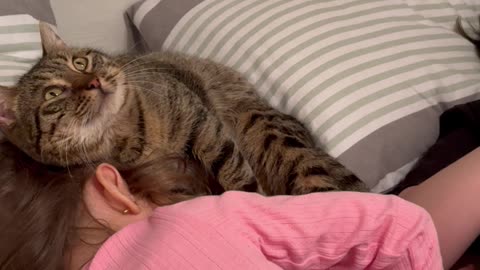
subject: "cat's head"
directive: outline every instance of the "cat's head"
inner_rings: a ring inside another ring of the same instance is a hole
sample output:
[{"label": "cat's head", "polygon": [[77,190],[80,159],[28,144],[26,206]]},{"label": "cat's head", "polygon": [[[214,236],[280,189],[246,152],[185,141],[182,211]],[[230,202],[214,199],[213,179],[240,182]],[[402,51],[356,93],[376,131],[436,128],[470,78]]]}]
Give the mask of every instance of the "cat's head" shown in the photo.
[{"label": "cat's head", "polygon": [[86,49],[69,48],[46,23],[41,23],[40,28],[43,50],[43,56],[31,70],[19,79],[18,83],[12,87],[0,87],[0,128],[8,139],[36,160],[49,164],[63,166],[84,163],[89,160],[102,158],[112,147],[105,139],[115,116],[123,104],[125,91],[125,80],[120,64],[116,63],[113,58],[96,50]]}]

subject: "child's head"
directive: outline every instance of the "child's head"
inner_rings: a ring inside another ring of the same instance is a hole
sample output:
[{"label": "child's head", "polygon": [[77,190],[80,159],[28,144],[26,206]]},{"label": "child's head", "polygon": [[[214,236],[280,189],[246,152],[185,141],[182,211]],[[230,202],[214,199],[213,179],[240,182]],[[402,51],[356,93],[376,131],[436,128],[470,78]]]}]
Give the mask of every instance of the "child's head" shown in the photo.
[{"label": "child's head", "polygon": [[177,158],[164,158],[153,163],[127,171],[120,171],[108,164],[101,164],[96,167],[74,167],[66,169],[47,166],[37,163],[8,143],[0,143],[0,167],[3,171],[0,175],[0,264],[3,269],[61,269],[80,266],[88,261],[103,242],[114,232],[133,222],[146,218],[155,206],[169,204],[188,199],[201,194],[210,194],[208,187],[209,176],[196,163],[181,161]]}]

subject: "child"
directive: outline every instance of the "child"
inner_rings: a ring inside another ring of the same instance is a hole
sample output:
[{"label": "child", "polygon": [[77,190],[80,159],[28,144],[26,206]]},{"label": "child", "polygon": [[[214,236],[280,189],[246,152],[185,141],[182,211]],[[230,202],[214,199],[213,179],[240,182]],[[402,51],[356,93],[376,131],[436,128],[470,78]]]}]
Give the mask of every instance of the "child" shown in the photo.
[{"label": "child", "polygon": [[[46,167],[34,162],[7,144],[2,144],[0,166],[6,171],[0,178],[0,265],[6,269],[180,269],[433,269],[442,269],[442,254],[444,267],[448,269],[480,231],[480,213],[477,206],[477,194],[480,187],[480,167],[473,166],[480,161],[480,150],[475,151],[420,186],[411,188],[401,195],[426,209],[395,196],[345,192],[331,193],[320,193],[294,197],[288,196],[264,197],[260,195],[240,192],[228,192],[220,196],[206,196],[167,206],[161,206],[191,198],[184,191],[196,181],[208,181],[208,177],[194,164],[186,163],[185,167],[173,165],[166,159],[163,171],[153,171],[146,166],[130,172],[120,172],[110,164],[102,164],[93,170],[85,168],[71,168],[67,171]],[[166,195],[178,181],[186,188],[177,195]]]}]

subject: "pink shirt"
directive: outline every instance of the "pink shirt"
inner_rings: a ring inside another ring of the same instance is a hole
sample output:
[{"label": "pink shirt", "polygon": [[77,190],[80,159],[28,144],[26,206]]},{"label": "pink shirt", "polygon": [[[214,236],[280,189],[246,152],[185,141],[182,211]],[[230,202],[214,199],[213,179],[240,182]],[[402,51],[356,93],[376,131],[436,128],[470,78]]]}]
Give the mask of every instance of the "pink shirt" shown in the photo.
[{"label": "pink shirt", "polygon": [[343,269],[347,270],[364,269],[418,269],[427,270],[443,269],[436,232],[429,214],[421,208],[397,197],[364,193],[319,193],[302,196],[290,196],[264,197],[254,193],[228,192],[223,195],[203,197],[169,206],[157,208],[149,219],[127,226],[106,241],[86,269],[93,270],[118,269],[172,269],[176,270],[189,269],[209,270],[220,269],[230,270],[317,269]]}]

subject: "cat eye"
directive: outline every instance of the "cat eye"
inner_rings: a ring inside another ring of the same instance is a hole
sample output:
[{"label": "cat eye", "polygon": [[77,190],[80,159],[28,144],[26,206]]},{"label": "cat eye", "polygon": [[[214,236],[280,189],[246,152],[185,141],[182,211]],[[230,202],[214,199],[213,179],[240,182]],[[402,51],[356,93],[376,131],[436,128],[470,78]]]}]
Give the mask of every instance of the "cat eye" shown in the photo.
[{"label": "cat eye", "polygon": [[45,97],[44,97],[46,101],[50,100],[57,97],[63,93],[63,90],[60,88],[54,88],[49,90],[45,93]]},{"label": "cat eye", "polygon": [[83,57],[77,57],[79,58],[74,58],[73,62],[73,66],[79,71],[85,71],[87,69],[88,63],[88,59]]}]

